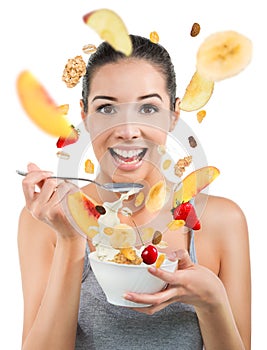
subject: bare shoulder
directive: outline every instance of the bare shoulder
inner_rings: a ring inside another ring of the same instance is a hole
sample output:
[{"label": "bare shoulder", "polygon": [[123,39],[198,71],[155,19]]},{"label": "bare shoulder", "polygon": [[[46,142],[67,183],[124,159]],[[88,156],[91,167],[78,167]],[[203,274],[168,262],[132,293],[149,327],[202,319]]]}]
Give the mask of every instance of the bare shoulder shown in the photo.
[{"label": "bare shoulder", "polygon": [[244,213],[240,206],[234,201],[228,198],[217,196],[210,196],[203,194],[199,194],[196,199],[196,208],[202,224],[202,227],[200,232],[196,234],[196,245],[197,245],[199,261],[211,269],[218,274],[220,267],[225,256],[230,257],[232,252],[232,256],[237,256],[242,253],[248,254],[248,230],[246,218]]},{"label": "bare shoulder", "polygon": [[239,205],[234,201],[228,198],[217,196],[213,196],[201,194],[196,200],[197,210],[201,212],[202,220],[204,225],[208,225],[213,228],[216,227],[216,233],[224,232],[227,227],[228,229],[234,225],[243,226],[245,229],[247,225],[245,215],[243,211]]}]

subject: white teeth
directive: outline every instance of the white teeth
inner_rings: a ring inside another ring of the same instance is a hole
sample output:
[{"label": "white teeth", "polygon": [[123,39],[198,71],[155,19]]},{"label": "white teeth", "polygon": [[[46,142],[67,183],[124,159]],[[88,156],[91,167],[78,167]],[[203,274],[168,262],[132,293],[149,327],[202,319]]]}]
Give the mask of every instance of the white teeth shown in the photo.
[{"label": "white teeth", "polygon": [[125,150],[121,150],[121,149],[114,148],[113,151],[118,155],[124,158],[129,158],[140,155],[143,151],[143,149],[129,150],[130,151]]}]

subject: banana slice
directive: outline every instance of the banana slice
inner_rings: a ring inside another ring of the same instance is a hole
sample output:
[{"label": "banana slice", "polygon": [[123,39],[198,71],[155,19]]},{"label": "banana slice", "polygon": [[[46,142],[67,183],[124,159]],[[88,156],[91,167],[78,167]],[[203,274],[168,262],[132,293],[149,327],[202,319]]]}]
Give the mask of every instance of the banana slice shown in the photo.
[{"label": "banana slice", "polygon": [[148,211],[152,213],[157,211],[161,209],[164,205],[166,199],[167,193],[166,185],[164,181],[161,180],[155,184],[151,187],[147,197],[146,200],[145,205]]},{"label": "banana slice", "polygon": [[119,224],[113,227],[113,233],[110,237],[110,243],[113,248],[118,249],[123,248],[127,248],[135,246],[136,240],[136,234],[133,228],[130,226],[126,224]]},{"label": "banana slice", "polygon": [[214,88],[214,82],[206,79],[196,71],[193,75],[190,82],[187,87],[184,95],[181,101],[179,106],[181,110],[190,112],[191,111],[197,110],[204,106],[209,100],[213,92]]},{"label": "banana slice", "polygon": [[197,59],[196,68],[200,75],[201,75],[208,80],[215,81],[219,81],[233,76],[239,73],[250,63],[252,56],[252,41],[240,33],[233,31],[224,31],[220,32],[214,33],[207,37],[202,44],[201,44],[197,53]]}]

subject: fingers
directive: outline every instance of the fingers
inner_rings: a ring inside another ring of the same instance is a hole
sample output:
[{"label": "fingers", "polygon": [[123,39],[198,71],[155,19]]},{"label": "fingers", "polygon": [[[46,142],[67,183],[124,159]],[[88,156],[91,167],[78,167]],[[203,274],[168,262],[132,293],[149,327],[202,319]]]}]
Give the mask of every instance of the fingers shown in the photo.
[{"label": "fingers", "polygon": [[183,270],[194,266],[194,264],[191,259],[187,250],[183,249],[181,249],[177,251],[177,257],[179,261],[178,265],[178,269],[181,270]]},{"label": "fingers", "polygon": [[146,307],[142,308],[142,311],[147,311],[147,313],[154,312],[158,310],[163,308],[172,303],[174,298],[178,301],[177,296],[177,292],[174,288],[170,288],[160,292],[152,294],[142,294],[129,292],[124,294],[124,298],[127,300],[142,304],[150,304],[154,306],[153,309],[150,307]]},{"label": "fingers", "polygon": [[42,170],[34,163],[29,163],[27,166],[27,168],[28,172]]},{"label": "fingers", "polygon": [[35,198],[36,190],[36,185],[40,188],[42,188],[44,182],[48,177],[52,175],[52,173],[50,172],[38,170],[35,171],[30,171],[26,177],[24,179],[22,183],[23,190],[26,202],[26,205],[30,204]]}]

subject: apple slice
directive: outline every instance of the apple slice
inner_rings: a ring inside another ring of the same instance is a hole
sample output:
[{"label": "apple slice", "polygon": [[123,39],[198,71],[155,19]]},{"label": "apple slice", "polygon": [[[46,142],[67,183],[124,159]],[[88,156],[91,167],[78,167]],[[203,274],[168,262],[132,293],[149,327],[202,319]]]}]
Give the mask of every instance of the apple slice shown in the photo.
[{"label": "apple slice", "polygon": [[214,88],[214,82],[204,78],[196,71],[193,75],[190,82],[187,87],[184,95],[181,101],[179,106],[181,110],[190,112],[191,111],[197,110],[203,107],[209,100],[213,92]]},{"label": "apple slice", "polygon": [[107,9],[101,9],[90,12],[83,16],[83,21],[94,30],[97,32],[100,38],[108,42],[114,49],[123,53],[127,56],[130,56],[132,52],[132,43],[125,25],[121,18],[114,11]]},{"label": "apple slice", "polygon": [[210,184],[220,173],[219,169],[213,166],[207,166],[196,170],[192,172],[184,178],[178,190],[174,194],[173,207],[176,207],[180,203],[184,202],[188,202],[189,200],[195,196]]},{"label": "apple slice", "polygon": [[68,109],[68,105],[57,106],[43,86],[40,84],[30,71],[25,70],[20,73],[17,79],[17,91],[22,106],[29,117],[33,122],[45,132],[53,136],[59,137],[61,136],[67,138],[73,129],[70,123],[67,119],[66,114]]},{"label": "apple slice", "polygon": [[[96,209],[97,203],[91,198],[90,198],[80,191],[73,193],[68,195],[67,200],[68,209],[71,216],[75,223],[83,233],[87,236],[92,239],[97,232],[96,228],[99,226],[98,221],[99,216],[100,218],[100,213]],[[93,227],[95,229],[89,229]]]}]

